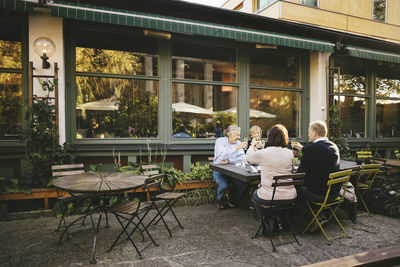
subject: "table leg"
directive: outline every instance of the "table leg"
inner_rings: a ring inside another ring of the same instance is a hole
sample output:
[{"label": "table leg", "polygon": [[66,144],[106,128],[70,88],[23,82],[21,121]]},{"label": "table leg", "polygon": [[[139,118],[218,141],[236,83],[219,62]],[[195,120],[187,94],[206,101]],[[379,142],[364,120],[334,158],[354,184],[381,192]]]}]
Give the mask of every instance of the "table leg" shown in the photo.
[{"label": "table leg", "polygon": [[97,225],[95,232],[93,243],[92,258],[90,262],[92,264],[94,264],[98,261],[95,258],[95,252],[96,248],[97,236],[99,232],[99,228],[101,221],[102,216],[102,212],[100,212],[100,213]]}]

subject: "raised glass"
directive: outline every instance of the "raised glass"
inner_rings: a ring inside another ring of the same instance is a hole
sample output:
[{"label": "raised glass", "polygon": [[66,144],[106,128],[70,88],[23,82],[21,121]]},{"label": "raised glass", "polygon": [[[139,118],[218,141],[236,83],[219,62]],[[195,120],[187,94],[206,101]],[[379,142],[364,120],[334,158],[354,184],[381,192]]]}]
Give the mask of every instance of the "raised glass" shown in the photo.
[{"label": "raised glass", "polygon": [[257,125],[262,128],[264,138],[267,137],[270,127],[278,123],[284,124],[287,129],[290,137],[299,139],[301,130],[301,105],[302,93],[300,92],[281,91],[257,89],[250,89],[250,126]]},{"label": "raised glass", "polygon": [[400,137],[400,100],[385,100],[377,99],[376,108],[376,138],[391,137]]},{"label": "raised glass", "polygon": [[158,133],[158,81],[141,80],[131,79],[121,79],[77,76],[76,81],[76,138],[142,138],[157,137]]},{"label": "raised glass", "polygon": [[[344,96],[340,96],[340,102],[341,106],[340,115],[343,124],[342,129],[345,138],[363,138],[367,137],[367,125],[366,114],[368,114],[367,109],[367,99],[360,97]],[[333,96],[336,104],[339,98],[339,96]]]},{"label": "raised glass", "polygon": [[228,86],[179,83],[173,83],[172,96],[172,112],[173,117],[172,126],[172,134],[174,139],[181,138],[215,138],[223,136],[225,131],[230,124],[237,124],[236,115],[237,91],[237,87]]},{"label": "raised glass", "polygon": [[299,61],[298,57],[275,54],[263,53],[252,53],[250,59],[250,83],[253,85],[261,85],[277,87],[300,88],[299,65]]},{"label": "raised glass", "polygon": [[172,72],[172,77],[178,79],[204,80],[207,81],[236,82],[237,78],[236,61],[236,52],[234,48],[218,47],[212,47],[200,45],[181,43],[176,42],[173,43]]},{"label": "raised glass", "polygon": [[21,105],[22,101],[22,74],[14,73],[0,73],[0,139],[19,139],[18,129],[21,125],[22,121],[22,109]]}]

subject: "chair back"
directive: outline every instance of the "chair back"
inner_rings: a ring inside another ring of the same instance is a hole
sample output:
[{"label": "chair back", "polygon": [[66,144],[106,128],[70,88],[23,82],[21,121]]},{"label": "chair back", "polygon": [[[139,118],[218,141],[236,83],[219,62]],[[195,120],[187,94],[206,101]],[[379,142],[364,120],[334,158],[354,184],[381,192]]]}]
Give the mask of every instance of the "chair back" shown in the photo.
[{"label": "chair back", "polygon": [[270,185],[273,187],[273,192],[271,202],[271,204],[273,204],[274,198],[276,192],[276,188],[278,187],[287,186],[298,186],[302,185],[307,174],[303,173],[295,173],[297,174],[293,174],[274,176],[273,178],[274,182]]},{"label": "chair back", "polygon": [[78,164],[59,165],[55,165],[51,166],[52,172],[52,176],[55,177],[66,176],[70,175],[74,175],[84,173],[84,167],[83,163],[80,163]]},{"label": "chair back", "polygon": [[153,164],[154,165],[142,165],[142,167],[141,167],[143,175],[147,176],[151,176],[160,174],[159,167],[157,165]]},{"label": "chair back", "polygon": [[155,190],[154,189],[152,193],[152,188],[159,188],[160,186],[161,180],[164,175],[165,174],[160,174],[159,168],[160,167],[154,164],[152,165],[142,165],[142,174],[149,177],[145,179],[145,183],[143,187],[144,191],[146,191],[148,195],[148,198],[154,198],[155,195],[157,191]]},{"label": "chair back", "polygon": [[372,157],[372,152],[370,151],[358,151],[356,152],[357,158],[357,162],[361,163],[363,162],[367,162],[368,164],[371,159],[372,159],[373,155]]},{"label": "chair back", "polygon": [[373,184],[376,177],[380,170],[381,165],[379,164],[364,164],[366,165],[361,165],[361,169],[360,167],[358,182],[360,182],[360,178],[366,179],[364,183],[369,187],[367,187],[368,189],[369,190]]},{"label": "chair back", "polygon": [[395,149],[394,151],[395,157],[396,159],[400,159],[400,153],[399,149]]},{"label": "chair back", "polygon": [[332,173],[329,175],[329,179],[327,183],[328,187],[326,195],[324,200],[324,204],[328,203],[329,196],[332,186],[345,183],[344,184],[344,191],[342,195],[343,196],[339,196],[339,199],[334,199],[336,200],[332,202],[343,202],[345,194],[347,190],[347,183],[349,182],[352,170],[348,168],[348,170],[341,171]]}]

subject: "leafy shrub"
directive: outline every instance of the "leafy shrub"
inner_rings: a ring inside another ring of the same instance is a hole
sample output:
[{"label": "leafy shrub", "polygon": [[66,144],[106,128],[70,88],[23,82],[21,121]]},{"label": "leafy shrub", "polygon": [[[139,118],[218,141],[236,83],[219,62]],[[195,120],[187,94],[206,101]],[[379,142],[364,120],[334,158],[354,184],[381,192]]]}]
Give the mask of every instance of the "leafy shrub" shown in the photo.
[{"label": "leafy shrub", "polygon": [[212,179],[212,171],[209,167],[209,164],[206,164],[202,165],[198,162],[194,163],[196,164],[191,164],[191,172],[187,173],[184,177],[183,180],[187,181],[194,180],[201,180],[203,181]]}]

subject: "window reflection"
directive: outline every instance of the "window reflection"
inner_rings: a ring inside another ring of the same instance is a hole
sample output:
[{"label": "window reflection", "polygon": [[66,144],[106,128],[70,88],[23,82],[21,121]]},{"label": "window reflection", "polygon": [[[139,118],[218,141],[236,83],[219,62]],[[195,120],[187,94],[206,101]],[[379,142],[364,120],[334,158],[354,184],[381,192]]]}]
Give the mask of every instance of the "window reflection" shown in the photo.
[{"label": "window reflection", "polygon": [[83,72],[108,73],[137,75],[156,76],[157,74],[157,56],[144,53],[133,52],[103,49],[92,48],[76,47],[76,72]]},{"label": "window reflection", "polygon": [[[226,129],[230,124],[236,124],[236,114],[237,92],[237,88],[229,86],[193,84],[183,83],[173,83],[172,94],[172,103],[173,119],[172,124],[173,138],[187,138],[187,136],[179,133],[183,132],[191,138],[213,138],[223,136]],[[181,126],[185,126],[184,132]]]},{"label": "window reflection", "polygon": [[77,138],[115,138],[124,137],[129,138],[152,137],[157,137],[158,133],[158,81],[152,81],[128,79],[119,79],[78,76],[76,79],[76,120]]},{"label": "window reflection", "polygon": [[377,86],[376,93],[377,97],[400,97],[400,80],[398,79],[389,79],[385,78],[377,77],[376,82],[377,82]]},{"label": "window reflection", "polygon": [[[340,116],[343,124],[342,128],[342,132],[344,132],[346,138],[363,138],[367,137],[367,129],[366,118],[367,110],[366,112],[367,103],[366,105],[367,100],[365,98],[346,96],[340,96],[340,103],[341,107],[340,112]],[[336,104],[337,104],[339,97],[335,95],[334,99]]]},{"label": "window reflection", "polygon": [[344,73],[340,75],[340,81],[338,75],[339,74],[335,74],[334,85],[334,92],[339,92],[339,85],[340,87],[340,93],[353,94],[365,94],[366,92],[366,80],[364,75],[360,75],[347,73]]},{"label": "window reflection", "polygon": [[250,125],[256,125],[260,126],[263,132],[263,137],[267,137],[269,128],[278,123],[285,125],[289,133],[289,137],[300,137],[301,113],[301,101],[302,93],[298,92],[265,90],[261,89],[250,89]]},{"label": "window reflection", "polygon": [[22,63],[21,42],[5,40],[0,40],[0,68],[22,68]]},{"label": "window reflection", "polygon": [[376,134],[377,138],[390,137],[400,137],[400,100],[379,100],[378,98],[376,106]]},{"label": "window reflection", "polygon": [[203,46],[199,45],[178,43],[174,43],[173,46],[172,69],[173,78],[181,79],[205,80],[209,81],[236,82],[236,56],[235,49]]},{"label": "window reflection", "polygon": [[314,7],[318,7],[318,0],[300,0],[300,4],[309,6]]},{"label": "window reflection", "polygon": [[275,54],[259,53],[252,53],[250,59],[250,83],[254,85],[264,85],[269,86],[280,87],[299,88],[299,59],[294,56],[288,56]]},{"label": "window reflection", "polygon": [[386,0],[373,0],[373,19],[379,21],[385,22],[386,12]]}]

